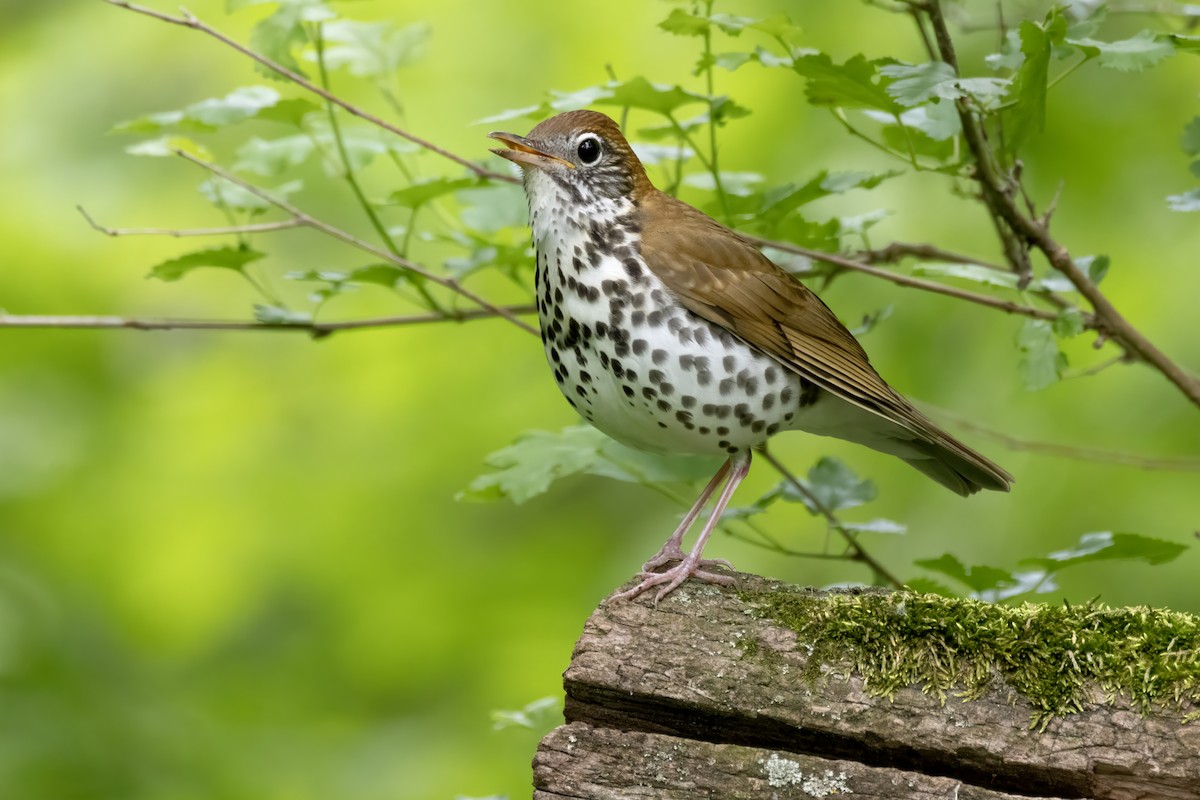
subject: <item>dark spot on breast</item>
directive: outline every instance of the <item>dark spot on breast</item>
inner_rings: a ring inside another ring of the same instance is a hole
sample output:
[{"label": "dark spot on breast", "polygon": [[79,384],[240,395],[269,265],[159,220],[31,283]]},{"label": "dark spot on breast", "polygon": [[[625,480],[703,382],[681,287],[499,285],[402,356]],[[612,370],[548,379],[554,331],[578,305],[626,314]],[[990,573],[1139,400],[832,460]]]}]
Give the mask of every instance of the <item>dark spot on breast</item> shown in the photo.
[{"label": "dark spot on breast", "polygon": [[626,258],[623,262],[624,269],[631,279],[636,281],[641,279],[643,274],[642,268],[634,258]]},{"label": "dark spot on breast", "polygon": [[658,393],[653,387],[644,387],[642,391],[643,396],[648,400],[652,400],[656,398]]},{"label": "dark spot on breast", "polygon": [[661,392],[664,397],[672,395],[674,392],[674,386],[670,383],[664,382],[660,384],[659,388]]},{"label": "dark spot on breast", "polygon": [[660,349],[655,349],[652,353],[652,360],[654,364],[659,365],[664,364],[668,357],[667,351]]},{"label": "dark spot on breast", "polygon": [[710,384],[712,379],[712,374],[707,370],[700,370],[697,374],[697,382],[699,386],[706,386]]},{"label": "dark spot on breast", "polygon": [[802,408],[813,405],[819,399],[821,392],[820,388],[816,384],[801,378],[801,394],[799,404]]},{"label": "dark spot on breast", "polygon": [[761,420],[755,420],[750,426],[752,432],[756,434],[762,432],[766,425],[765,421]]},{"label": "dark spot on breast", "polygon": [[631,398],[635,396],[635,391],[630,385],[626,384],[621,387],[626,396]]},{"label": "dark spot on breast", "polygon": [[671,410],[672,406],[668,401],[660,399],[657,403],[657,406],[660,411],[666,412]]},{"label": "dark spot on breast", "polygon": [[665,373],[657,369],[651,369],[648,374],[648,378],[651,383],[658,384],[664,382],[666,378]]},{"label": "dark spot on breast", "polygon": [[646,340],[642,339],[635,339],[632,344],[632,350],[635,355],[642,355],[648,350],[648,344]]},{"label": "dark spot on breast", "polygon": [[733,379],[722,379],[718,385],[718,390],[721,395],[724,396],[731,394],[734,388],[735,382]]},{"label": "dark spot on breast", "polygon": [[726,373],[732,373],[736,364],[736,358],[730,354],[722,358],[722,365]]},{"label": "dark spot on breast", "polygon": [[696,397],[689,395],[683,395],[680,400],[682,406],[688,409],[693,408],[696,404]]}]

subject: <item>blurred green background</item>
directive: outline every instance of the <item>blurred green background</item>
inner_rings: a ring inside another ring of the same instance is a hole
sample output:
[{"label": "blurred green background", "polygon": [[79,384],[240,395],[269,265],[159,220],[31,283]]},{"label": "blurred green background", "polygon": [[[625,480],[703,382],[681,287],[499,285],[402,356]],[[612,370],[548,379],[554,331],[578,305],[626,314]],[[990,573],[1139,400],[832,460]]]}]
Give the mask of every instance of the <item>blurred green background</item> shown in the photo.
[{"label": "blurred green background", "polygon": [[[661,544],[680,511],[649,490],[596,478],[572,479],[525,506],[456,503],[453,496],[484,470],[482,459],[530,428],[556,430],[576,420],[554,387],[536,339],[500,321],[349,333],[314,342],[299,334],[0,330],[0,794],[15,798],[437,798],[529,795],[529,761],[541,730],[493,730],[489,713],[560,693],[560,676],[588,612]],[[10,313],[248,317],[255,295],[236,275],[213,269],[176,284],[143,280],[148,267],[198,244],[163,238],[108,239],[90,230],[73,207],[82,204],[105,225],[189,227],[224,223],[194,188],[204,175],[180,160],[125,157],[126,138],[105,135],[114,122],[264,82],[242,57],[206,38],[89,0],[0,1],[0,307]],[[1031,148],[1025,168],[1043,204],[1063,181],[1054,230],[1076,255],[1107,253],[1114,264],[1104,287],[1129,318],[1178,362],[1199,366],[1200,216],[1167,212],[1163,196],[1192,188],[1178,135],[1200,108],[1200,61],[1183,54],[1140,76],[1087,67],[1052,93],[1047,131]],[[1143,366],[1119,367],[1030,394],[1021,389],[1014,341],[1019,319],[857,276],[844,276],[823,296],[846,321],[894,303],[895,313],[864,340],[876,366],[903,392],[1015,437],[1148,455],[1193,457],[1200,453],[1200,415],[1165,379]],[[428,55],[398,77],[407,128],[469,158],[485,155],[484,117],[616,74],[702,88],[690,74],[697,43],[656,29],[671,5],[624,0],[596,4],[375,1],[345,4],[353,17],[431,24]],[[849,445],[792,434],[774,449],[799,471],[829,453],[878,482],[881,498],[856,518],[884,516],[907,523],[909,534],[870,541],[870,550],[904,579],[923,574],[911,562],[950,551],[967,563],[1014,567],[1019,559],[1070,546],[1086,531],[1129,531],[1189,544],[1200,522],[1197,475],[1017,453],[951,426],[1018,476],[1014,493],[960,500],[900,463]],[[893,165],[805,103],[799,77],[752,66],[718,76],[718,87],[755,112],[722,131],[724,169],[760,171],[774,183],[805,180],[820,169],[882,169]],[[937,176],[908,176],[824,205],[825,214],[894,209],[872,241],[923,241],[997,259],[994,234],[980,208],[949,195]],[[776,2],[723,9],[764,17],[785,8],[806,31],[801,43],[843,59],[858,52],[924,61],[908,23],[862,4]],[[1160,568],[1119,562],[1070,572],[1046,599],[1158,605],[1200,612],[1195,552]],[[805,585],[869,579],[855,565],[787,559],[719,536],[708,551],[749,570]],[[268,272],[361,263],[315,233],[288,232],[273,240]],[[369,237],[343,184],[312,181],[297,203]],[[797,508],[777,508],[765,523],[790,546],[822,548],[823,528]],[[395,296],[366,290],[330,305],[329,318],[405,312]],[[220,0],[195,0],[188,8],[243,41],[264,8],[226,17]],[[522,301],[522,290],[487,275],[474,285],[497,300]],[[340,77],[334,87],[389,117],[369,88]],[[1102,361],[1082,336],[1069,347],[1073,368]],[[963,39],[969,59],[992,49],[994,31]],[[747,502],[774,482],[761,468],[738,496]],[[372,197],[404,184],[382,170],[369,179]],[[424,156],[422,174],[456,174],[448,163]]]}]

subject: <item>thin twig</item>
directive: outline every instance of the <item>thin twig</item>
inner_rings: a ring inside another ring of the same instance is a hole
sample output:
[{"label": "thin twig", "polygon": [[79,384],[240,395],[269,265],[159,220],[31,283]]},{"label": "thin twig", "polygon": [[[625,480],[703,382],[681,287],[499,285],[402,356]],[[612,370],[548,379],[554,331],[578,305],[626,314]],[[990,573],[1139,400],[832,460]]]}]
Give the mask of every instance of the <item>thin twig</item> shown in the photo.
[{"label": "thin twig", "polygon": [[827,522],[830,527],[841,535],[852,550],[851,558],[867,565],[879,579],[898,589],[904,589],[904,584],[863,548],[856,535],[849,531],[830,509],[826,506],[798,479],[777,459],[764,446],[760,451],[764,457],[784,478],[795,490],[805,497]]},{"label": "thin twig", "polygon": [[[367,242],[339,228],[309,215],[301,209],[216,165],[183,150],[175,149],[175,154],[218,176],[234,183],[249,192],[282,210],[306,226],[317,230],[354,247],[407,270],[468,299],[482,308],[489,310],[536,336],[538,331],[503,308],[496,306],[465,287],[455,279],[441,276],[416,263]],[[451,316],[459,312],[450,312]]]},{"label": "thin twig", "polygon": [[174,16],[123,0],[103,0],[108,4],[171,24],[203,32],[243,55],[248,57],[306,90],[341,107],[354,116],[463,166],[478,176],[493,180],[519,184],[518,179],[511,175],[494,172],[404,130],[374,115],[312,83],[298,73],[239,43],[199,19],[185,9],[180,9],[181,16]]},{"label": "thin twig", "polygon": [[531,305],[513,305],[495,309],[472,309],[454,313],[430,313],[326,322],[312,321],[269,323],[244,320],[146,318],[111,316],[14,315],[0,314],[0,328],[107,329],[125,329],[147,331],[186,330],[288,331],[305,332],[319,338],[340,331],[406,326],[442,322],[457,322],[503,316],[499,311],[511,314],[535,314],[536,308]]},{"label": "thin twig", "polygon": [[[746,239],[764,247],[768,247],[803,256],[849,270],[874,276],[898,285],[944,295],[997,309],[1012,314],[1053,321],[1059,315],[1055,312],[992,297],[923,279],[900,274],[842,256],[802,247],[788,243],[764,239],[744,234]],[[1086,328],[1094,327],[1092,316],[1084,313],[1084,324]]]},{"label": "thin twig", "polygon": [[176,229],[152,227],[144,228],[112,228],[100,225],[82,206],[76,206],[77,210],[85,219],[91,228],[107,236],[114,237],[146,235],[150,236],[189,237],[233,235],[270,232],[303,227],[302,223],[294,218],[272,222],[206,228]]},{"label": "thin twig", "polygon": [[[1001,173],[980,120],[964,99],[958,99],[957,106],[965,140],[975,159],[977,180],[981,188],[982,197],[998,223],[1002,222],[1025,243],[1040,250],[1055,269],[1064,274],[1094,309],[1097,329],[1122,344],[1129,351],[1161,373],[1198,407],[1200,407],[1200,379],[1169,358],[1123,317],[1089,277],[1077,266],[1066,248],[1053,237],[1044,221],[1023,214],[1013,199],[1012,180]],[[939,0],[928,0],[923,7],[931,23],[942,60],[957,71],[957,60],[954,47]]]},{"label": "thin twig", "polygon": [[997,442],[1010,450],[1042,454],[1081,461],[1116,464],[1144,469],[1187,472],[1200,471],[1200,459],[1181,457],[1159,457],[1024,439],[1012,436],[974,422],[966,416],[924,403],[918,403],[920,407],[932,416],[946,421],[953,425]]}]

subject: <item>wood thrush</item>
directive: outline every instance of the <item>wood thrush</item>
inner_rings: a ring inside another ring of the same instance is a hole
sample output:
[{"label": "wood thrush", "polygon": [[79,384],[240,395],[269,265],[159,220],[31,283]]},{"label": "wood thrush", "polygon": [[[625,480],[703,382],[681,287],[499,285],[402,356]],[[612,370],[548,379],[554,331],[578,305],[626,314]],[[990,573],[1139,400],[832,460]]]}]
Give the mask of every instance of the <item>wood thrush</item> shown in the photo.
[{"label": "wood thrush", "polygon": [[[660,551],[643,566],[640,583],[621,596],[631,598],[657,585],[659,600],[689,577],[727,585],[733,579],[710,569],[721,562],[702,560],[703,547],[750,466],[752,450],[780,431],[797,430],[849,440],[898,457],[963,497],[982,489],[1007,491],[1013,478],[1002,469],[939,428],[878,376],[861,345],[819,298],[740,235],[692,207],[657,190],[613,119],[593,111],[570,111],[540,122],[526,137],[496,131],[488,135],[507,147],[491,151],[522,167],[536,253],[536,295],[543,346],[562,394],[595,427],[627,445],[659,453],[724,454],[726,460]],[[690,554],[682,552],[682,538],[721,484],[725,484]]]}]

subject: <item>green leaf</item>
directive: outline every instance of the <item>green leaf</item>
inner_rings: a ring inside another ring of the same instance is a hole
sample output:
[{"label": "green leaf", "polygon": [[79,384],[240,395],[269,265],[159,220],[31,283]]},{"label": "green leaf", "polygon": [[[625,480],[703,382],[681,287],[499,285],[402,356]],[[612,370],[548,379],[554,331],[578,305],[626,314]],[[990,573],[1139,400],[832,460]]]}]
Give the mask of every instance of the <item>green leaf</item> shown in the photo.
[{"label": "green leaf", "polygon": [[1171,195],[1166,198],[1169,208],[1174,211],[1186,212],[1195,211],[1200,211],[1200,189],[1195,189],[1185,193],[1176,195]]},{"label": "green leaf", "polygon": [[441,196],[479,185],[481,181],[473,176],[459,179],[441,178],[433,178],[422,181],[391,193],[388,198],[389,204],[415,209]]},{"label": "green leaf", "polygon": [[988,566],[966,566],[954,555],[947,553],[936,559],[920,560],[914,562],[915,565],[946,576],[966,586],[975,592],[980,593],[1007,589],[1018,585],[1018,580],[1013,574],[1005,570]]},{"label": "green leaf", "polygon": [[654,84],[639,76],[624,82],[608,83],[605,88],[609,91],[607,96],[594,100],[597,104],[619,106],[647,110],[664,115],[670,115],[678,108],[689,103],[708,102],[708,98],[704,95],[687,91],[676,85]]},{"label": "green leaf", "polygon": [[[389,22],[362,22],[350,20],[336,20],[323,24],[322,31],[326,43],[324,55],[327,66],[331,69],[346,67],[353,76],[377,79],[386,78],[399,69],[415,62],[424,55],[426,43],[430,35],[430,27],[425,23],[414,23],[399,29]],[[309,60],[315,60],[314,54]]]},{"label": "green leaf", "polygon": [[675,8],[667,18],[658,24],[659,28],[674,35],[687,36],[702,36],[709,30],[711,23],[707,17],[691,14],[681,9]]},{"label": "green leaf", "polygon": [[806,96],[810,104],[817,106],[871,108],[895,114],[903,109],[887,92],[887,85],[877,71],[879,62],[871,62],[861,55],[856,55],[841,65],[834,64],[826,53],[804,55],[795,59],[793,70],[807,79]]},{"label": "green leaf", "polygon": [[169,282],[178,280],[194,270],[202,268],[221,268],[242,272],[246,265],[266,255],[248,248],[226,246],[197,251],[162,262],[152,268],[148,276]]},{"label": "green leaf", "polygon": [[[261,213],[272,207],[271,203],[266,199],[225,178],[215,177],[204,182],[197,188],[210,202],[220,208],[227,208],[255,214]],[[302,181],[296,180],[278,186],[267,191],[272,195],[282,199],[302,188]]]},{"label": "green leaf", "polygon": [[272,305],[254,304],[254,314],[256,321],[264,324],[275,325],[310,325],[313,320],[312,314],[305,311],[296,311]]},{"label": "green leaf", "polygon": [[1004,272],[977,264],[965,263],[917,262],[912,269],[912,274],[916,276],[945,277],[962,279],[985,285],[1011,289],[1017,288],[1018,276],[1012,273]]},{"label": "green leaf", "polygon": [[871,533],[893,535],[907,534],[907,526],[889,519],[878,518],[867,522],[857,523],[843,523],[842,527],[857,533]]},{"label": "green leaf", "polygon": [[940,596],[954,598],[960,595],[941,582],[922,577],[918,577],[905,581],[905,586],[913,592],[931,594],[935,594]]},{"label": "green leaf", "polygon": [[1052,323],[1055,335],[1060,338],[1068,338],[1076,336],[1083,332],[1085,328],[1085,321],[1082,313],[1078,308],[1070,307],[1062,310]]},{"label": "green leaf", "polygon": [[237,89],[222,98],[210,98],[190,105],[180,111],[159,112],[119,123],[112,128],[112,132],[121,133],[125,132],[152,133],[171,128],[181,128],[204,131],[208,131],[255,117],[264,110],[277,104],[280,99],[279,93],[272,88],[261,86],[250,86]]},{"label": "green leaf", "polygon": [[[494,730],[501,730],[512,727],[520,727],[538,731],[549,731],[557,722],[556,716],[561,713],[562,701],[558,696],[547,696],[531,702],[519,710],[492,710],[491,715]],[[497,798],[481,798],[481,800],[502,800]]]},{"label": "green leaf", "polygon": [[213,155],[207,148],[187,138],[178,136],[165,136],[156,139],[139,142],[124,149],[127,154],[138,156],[164,157],[177,155],[177,151],[187,152],[206,161],[213,161]]},{"label": "green leaf", "polygon": [[[838,459],[826,456],[821,458],[809,471],[805,483],[808,489],[826,509],[833,512],[862,505],[875,499],[878,493],[874,482],[868,479],[860,479],[851,469]],[[816,514],[817,509],[813,508],[808,498],[797,492],[790,482],[786,482],[782,485],[787,499],[798,500]]]},{"label": "green leaf", "polygon": [[1144,30],[1129,39],[1112,42],[1103,42],[1088,38],[1065,40],[1070,44],[1080,49],[1089,57],[1098,57],[1101,66],[1125,72],[1136,72],[1159,63],[1174,53],[1175,47],[1171,37],[1160,35],[1148,30]]},{"label": "green leaf", "polygon": [[907,107],[916,106],[934,98],[953,100],[964,95],[957,85],[958,76],[950,65],[940,61],[935,61],[919,65],[899,64],[891,64],[881,67],[879,71],[881,75],[893,78],[893,82],[887,87],[887,93],[901,105]]},{"label": "green leaf", "polygon": [[309,100],[302,98],[285,98],[271,106],[262,108],[257,114],[257,118],[268,120],[302,128],[306,117],[311,114],[323,113],[321,107]]},{"label": "green leaf", "polygon": [[1081,270],[1085,271],[1091,281],[1097,285],[1101,283],[1107,274],[1110,266],[1110,258],[1106,255],[1101,254],[1093,256],[1086,256],[1075,259],[1074,262]]},{"label": "green leaf", "polygon": [[1025,388],[1030,391],[1040,390],[1056,382],[1060,377],[1067,364],[1066,356],[1059,349],[1053,328],[1048,320],[1028,319],[1023,324],[1017,336],[1018,349],[1022,354],[1020,366]]},{"label": "green leaf", "polygon": [[1043,28],[1034,22],[1027,20],[1021,23],[1019,33],[1024,60],[1015,77],[1013,87],[1016,103],[1007,113],[1006,148],[1011,153],[1017,151],[1020,146],[1032,136],[1043,132],[1045,124],[1045,106],[1051,50],[1051,38]]},{"label": "green leaf", "polygon": [[803,29],[793,23],[787,15],[779,14],[779,15],[758,21],[749,26],[753,29],[771,37],[785,41],[793,40],[803,34]]},{"label": "green leaf", "polygon": [[[324,22],[336,16],[322,0],[279,0],[277,10],[262,20],[252,29],[250,37],[251,48],[286,68],[301,75],[305,74],[295,56],[296,50],[309,41],[304,27],[305,23]],[[255,69],[262,75],[274,80],[286,80],[284,77],[263,66],[256,64]]]},{"label": "green leaf", "polygon": [[1158,565],[1172,561],[1188,549],[1186,545],[1131,533],[1115,533],[1106,531],[1083,534],[1075,548],[1050,553],[1046,557],[1025,559],[1020,562],[1040,566],[1048,573],[1052,574],[1068,567],[1100,561],[1117,560],[1136,560],[1152,565]]},{"label": "green leaf", "polygon": [[1192,119],[1184,128],[1181,138],[1181,147],[1184,153],[1190,156],[1200,156],[1200,115]]},{"label": "green leaf", "polygon": [[[763,176],[757,173],[747,172],[732,172],[720,171],[721,187],[729,195],[745,197],[753,193],[755,186],[764,180]],[[709,191],[716,191],[716,182],[711,172],[691,173],[683,178],[683,184],[691,187]]]},{"label": "green leaf", "polygon": [[237,160],[234,164],[234,170],[253,172],[260,175],[272,177],[280,175],[307,160],[314,151],[316,146],[312,137],[305,135],[296,135],[267,141],[257,137],[251,138],[237,150]]},{"label": "green leaf", "polygon": [[710,476],[716,471],[718,460],[675,456],[657,456],[620,445],[590,426],[573,426],[556,433],[534,431],[521,435],[514,444],[488,456],[484,463],[498,471],[478,476],[457,499],[486,501],[506,498],[519,504],[545,492],[557,480],[577,474],[593,474],[636,483],[688,481]]}]

